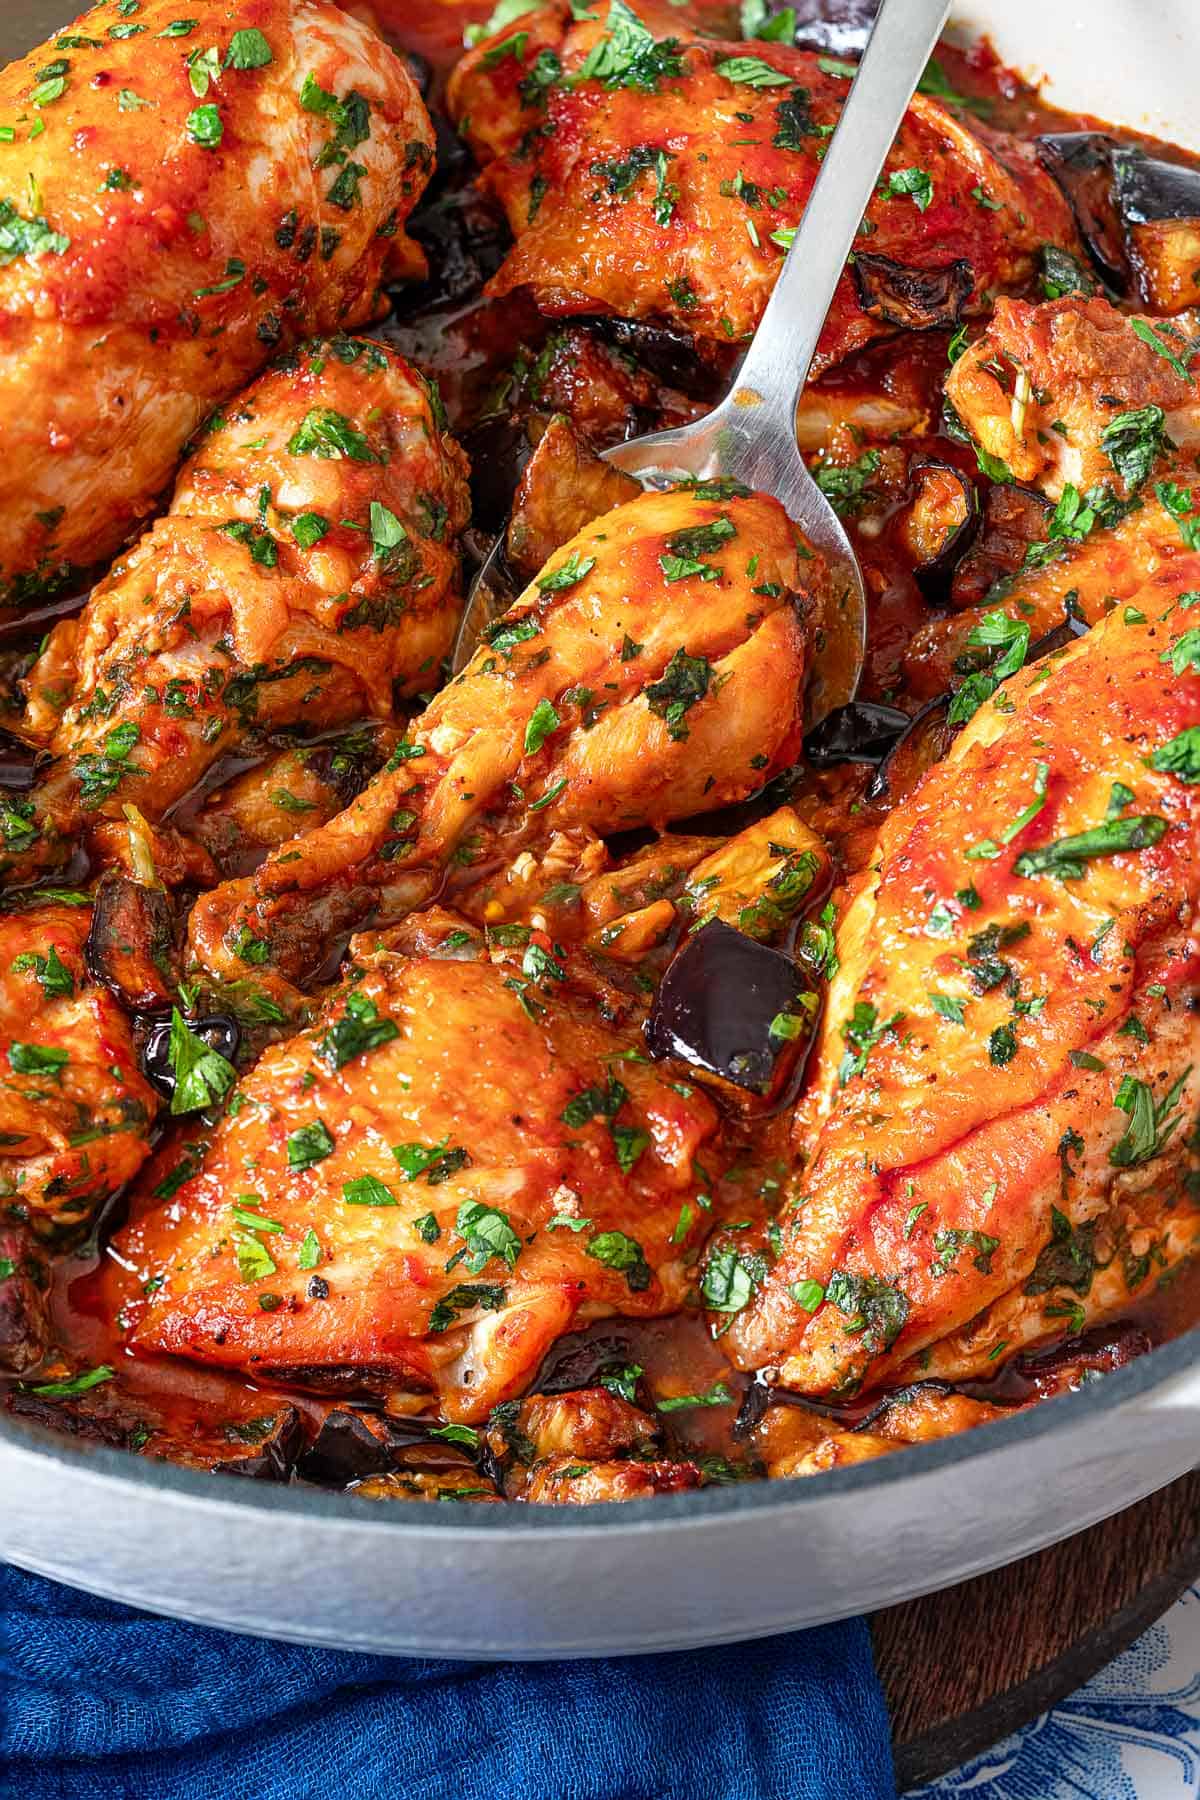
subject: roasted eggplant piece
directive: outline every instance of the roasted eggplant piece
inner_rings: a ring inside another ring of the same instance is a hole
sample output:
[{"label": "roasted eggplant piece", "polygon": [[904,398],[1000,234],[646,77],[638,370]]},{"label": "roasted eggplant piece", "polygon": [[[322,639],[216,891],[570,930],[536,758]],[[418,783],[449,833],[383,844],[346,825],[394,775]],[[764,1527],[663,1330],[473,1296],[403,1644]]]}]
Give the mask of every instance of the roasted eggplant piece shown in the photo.
[{"label": "roasted eggplant piece", "polygon": [[387,1421],[383,1416],[336,1408],[327,1414],[314,1441],[298,1460],[297,1473],[305,1480],[331,1488],[346,1488],[361,1480],[388,1472],[395,1464],[395,1444]]},{"label": "roasted eggplant piece", "polygon": [[1200,303],[1200,170],[1151,157],[1131,148],[1119,148],[1112,155],[1114,201],[1125,228],[1127,248],[1144,304],[1155,313],[1172,313]]},{"label": "roasted eggplant piece", "polygon": [[982,515],[974,483],[960,470],[946,462],[931,459],[917,464],[910,470],[915,493],[903,526],[904,539],[914,558],[914,578],[924,597],[932,604],[946,604],[956,568],[975,540]]},{"label": "roasted eggplant piece", "polygon": [[804,739],[805,756],[814,767],[823,768],[849,762],[877,766],[886,758],[898,740],[909,729],[910,717],[898,709],[878,702],[854,701],[833,710]]},{"label": "roasted eggplant piece", "polygon": [[981,524],[952,573],[948,602],[957,609],[973,608],[988,600],[995,585],[1020,571],[1030,545],[1046,540],[1051,503],[1036,491],[1012,484],[991,484],[984,499]]},{"label": "roasted eggplant piece", "polygon": [[873,801],[886,799],[893,806],[906,796],[925,772],[944,756],[956,732],[948,722],[951,695],[943,694],[932,699],[910,718],[879,765],[867,789],[866,798]]},{"label": "roasted eggplant piece", "polygon": [[778,1104],[794,1082],[813,1038],[819,1002],[802,969],[792,959],[715,919],[687,940],[672,961],[660,985],[646,1028],[647,1045],[655,1059],[675,1059],[688,1065],[697,1075],[710,1077],[736,1098]]},{"label": "roasted eggplant piece", "polygon": [[229,1455],[211,1464],[214,1472],[237,1475],[255,1480],[288,1481],[303,1447],[305,1435],[301,1415],[295,1407],[286,1404],[277,1413],[230,1423],[223,1427],[222,1434],[231,1447]]},{"label": "roasted eggplant piece", "polygon": [[151,1012],[170,1006],[175,985],[172,968],[174,923],[169,899],[163,889],[147,885],[120,874],[106,873],[97,887],[91,926],[85,948],[86,965],[93,978],[107,988],[131,1012]]},{"label": "roasted eggplant piece", "polygon": [[1112,200],[1112,156],[1118,148],[1117,140],[1105,133],[1081,131],[1043,135],[1036,140],[1040,162],[1059,186],[1067,200],[1091,260],[1107,284],[1121,294],[1129,286],[1129,272],[1120,223]]},{"label": "roasted eggplant piece", "polygon": [[19,1220],[0,1222],[0,1371],[20,1376],[43,1360],[49,1344],[49,1297],[50,1277],[47,1263],[31,1232]]},{"label": "roasted eggplant piece", "polygon": [[[150,1025],[142,1052],[142,1068],[147,1080],[165,1099],[170,1100],[174,1093],[176,1078],[170,1055],[171,1019],[156,1018]],[[234,1060],[240,1039],[240,1028],[236,1019],[229,1014],[211,1014],[187,1020],[189,1030],[229,1062]]]},{"label": "roasted eggplant piece", "polygon": [[974,275],[970,262],[963,257],[940,269],[926,269],[909,266],[882,255],[857,250],[851,266],[860,304],[864,312],[900,329],[912,330],[951,329],[959,323],[962,310],[974,287]]}]

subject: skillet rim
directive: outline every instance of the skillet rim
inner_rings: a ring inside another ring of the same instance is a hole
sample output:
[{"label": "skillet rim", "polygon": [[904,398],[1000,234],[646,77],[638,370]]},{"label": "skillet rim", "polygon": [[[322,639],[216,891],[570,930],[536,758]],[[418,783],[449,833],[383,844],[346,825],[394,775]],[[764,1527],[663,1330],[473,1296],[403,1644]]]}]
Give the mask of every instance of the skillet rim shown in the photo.
[{"label": "skillet rim", "polygon": [[248,1512],[302,1516],[333,1525],[354,1524],[405,1535],[447,1532],[490,1539],[498,1534],[525,1537],[542,1532],[590,1534],[595,1529],[632,1535],[666,1526],[765,1514],[782,1507],[802,1507],[834,1496],[900,1484],[907,1476],[931,1475],[979,1456],[1017,1447],[1071,1422],[1080,1424],[1144,1397],[1191,1367],[1200,1372],[1200,1329],[1198,1325],[1083,1388],[1035,1404],[1006,1418],[929,1442],[906,1446],[903,1453],[826,1471],[797,1481],[778,1477],[618,1503],[598,1500],[581,1506],[440,1506],[421,1501],[391,1500],[365,1508],[352,1491],[330,1492],[299,1482],[220,1481],[220,1476],[108,1446],[85,1444],[45,1426],[0,1413],[0,1452],[8,1445],[62,1466],[65,1475],[83,1465],[117,1490],[133,1487],[200,1504],[205,1511],[237,1506]]}]

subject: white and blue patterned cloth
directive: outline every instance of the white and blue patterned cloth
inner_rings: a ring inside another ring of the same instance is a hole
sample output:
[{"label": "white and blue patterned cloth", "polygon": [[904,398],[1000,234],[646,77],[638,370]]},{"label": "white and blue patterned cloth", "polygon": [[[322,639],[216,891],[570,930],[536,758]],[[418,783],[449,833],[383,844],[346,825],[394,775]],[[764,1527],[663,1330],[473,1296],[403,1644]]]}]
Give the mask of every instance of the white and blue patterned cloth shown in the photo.
[{"label": "white and blue patterned cloth", "polygon": [[1155,1626],[1080,1691],[1012,1737],[940,1781],[912,1792],[908,1800],[1043,1800],[1187,1800],[1200,1795],[1200,1583]]}]

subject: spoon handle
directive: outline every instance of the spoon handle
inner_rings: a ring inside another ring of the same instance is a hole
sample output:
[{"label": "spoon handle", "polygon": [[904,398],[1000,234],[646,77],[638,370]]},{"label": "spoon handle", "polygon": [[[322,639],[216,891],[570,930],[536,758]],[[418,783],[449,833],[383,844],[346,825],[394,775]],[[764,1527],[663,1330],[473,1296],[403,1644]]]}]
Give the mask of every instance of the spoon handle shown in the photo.
[{"label": "spoon handle", "polygon": [[[950,10],[950,0],[882,0],[868,43],[816,181],[751,346],[739,372],[735,388],[753,392],[788,439],[793,435],[796,406],[837,284],[891,144]],[[767,422],[765,414],[755,410],[758,430]]]}]

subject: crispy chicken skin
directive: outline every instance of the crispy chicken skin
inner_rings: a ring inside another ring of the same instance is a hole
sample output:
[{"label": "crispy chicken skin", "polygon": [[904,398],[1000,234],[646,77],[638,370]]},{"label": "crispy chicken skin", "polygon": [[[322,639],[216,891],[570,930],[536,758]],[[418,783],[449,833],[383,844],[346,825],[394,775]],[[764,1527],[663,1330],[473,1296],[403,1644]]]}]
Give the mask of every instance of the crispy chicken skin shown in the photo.
[{"label": "crispy chicken skin", "polygon": [[1113,1253],[1141,1255],[1131,1236],[1170,1203],[1195,1218],[1183,1195],[1189,1125],[1200,1102],[1198,902],[1200,898],[1200,677],[1184,643],[1200,558],[1183,558],[1078,644],[1015,676],[980,709],[949,752],[884,824],[872,863],[839,917],[838,955],[815,1072],[793,1127],[799,1169],[782,1215],[783,1254],[722,1341],[739,1367],[778,1366],[785,1384],[815,1394],[868,1388],[1014,1290],[1044,1296],[1102,1215]]},{"label": "crispy chicken skin", "polygon": [[190,921],[190,945],[199,964],[228,979],[245,972],[236,947],[252,939],[271,948],[257,979],[296,982],[320,963],[335,935],[369,919],[382,924],[425,902],[447,882],[470,883],[498,864],[570,831],[596,834],[669,821],[743,798],[791,763],[799,746],[808,637],[819,616],[822,572],[775,501],[763,496],[718,498],[684,490],[648,494],[612,511],[569,541],[491,632],[463,673],[431,701],[381,775],[337,819],[297,840],[243,881],[226,883],[198,902]]},{"label": "crispy chicken skin", "polygon": [[43,1235],[85,1226],[98,1204],[134,1175],[149,1154],[149,1127],[159,1103],[138,1069],[129,1019],[109,993],[93,984],[83,958],[92,909],[48,901],[30,909],[0,913],[0,1188],[5,1209]]},{"label": "crispy chicken skin", "polygon": [[370,714],[388,718],[397,697],[434,683],[462,601],[455,541],[469,513],[465,456],[439,426],[431,390],[402,358],[378,344],[340,335],[293,351],[212,422],[178,480],[170,509],[94,591],[81,616],[58,625],[29,677],[25,731],[57,759],[32,798],[0,815],[9,881],[63,861],[83,830],[135,804],[151,823],[158,821],[223,755],[245,746],[255,731],[293,724],[316,730]]},{"label": "crispy chicken skin", "polygon": [[[118,1241],[130,1345],[301,1382],[435,1394],[451,1419],[474,1420],[525,1389],[550,1343],[576,1320],[615,1314],[651,1316],[679,1309],[691,1281],[686,1253],[700,1231],[696,1196],[705,1183],[695,1158],[710,1150],[718,1115],[702,1093],[685,1096],[643,1057],[627,1058],[639,1037],[603,1023],[547,940],[532,937],[525,948],[479,950],[471,960],[373,954],[358,979],[335,994],[312,1029],[267,1050],[215,1132],[199,1172],[166,1204],[126,1228]],[[143,1282],[162,1281],[147,1298]]]},{"label": "crispy chicken skin", "polygon": [[410,74],[383,41],[325,0],[199,0],[184,31],[174,0],[144,0],[133,20],[112,0],[103,0],[57,37],[0,71],[0,117],[16,121],[14,141],[0,148],[0,207],[16,245],[0,251],[0,604],[29,604],[73,564],[89,565],[112,554],[149,511],[201,419],[258,371],[275,346],[371,318],[384,267],[421,271],[423,258],[401,231],[432,167],[433,130]]},{"label": "crispy chicken skin", "polygon": [[[565,3],[523,16],[464,56],[451,77],[448,105],[484,165],[482,184],[503,204],[517,242],[488,291],[499,295],[526,286],[547,313],[611,312],[627,318],[659,317],[702,339],[727,342],[753,333],[784,255],[774,235],[795,228],[817,175],[820,155],[847,93],[847,78],[825,72],[818,56],[773,43],[738,44],[655,39],[620,1],[615,0],[604,20],[574,22]],[[955,311],[980,311],[987,295],[1026,282],[1041,243],[1074,244],[1076,235],[1064,199],[1030,154],[1028,142],[966,126],[938,101],[915,96],[866,217],[872,232],[860,250],[889,279],[895,267],[946,273]],[[908,320],[890,318],[849,272],[841,280],[817,354],[816,373]],[[738,79],[744,58],[780,79]],[[931,194],[908,183],[922,171],[932,180]]]}]

